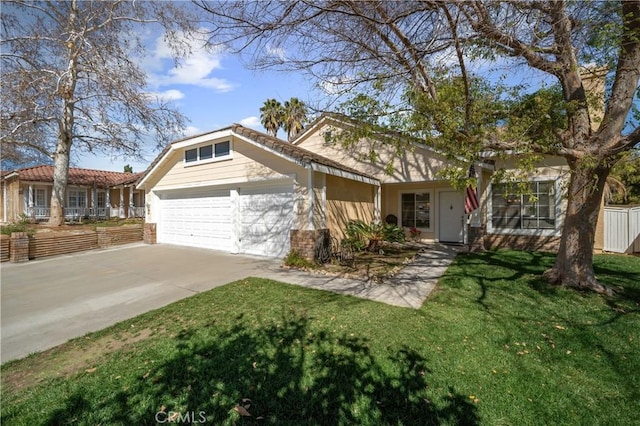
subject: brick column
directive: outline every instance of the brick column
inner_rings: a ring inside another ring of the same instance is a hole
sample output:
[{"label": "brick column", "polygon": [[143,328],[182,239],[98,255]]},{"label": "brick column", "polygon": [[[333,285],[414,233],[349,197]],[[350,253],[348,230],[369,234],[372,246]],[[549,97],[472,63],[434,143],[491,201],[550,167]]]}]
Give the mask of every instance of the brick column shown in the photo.
[{"label": "brick column", "polygon": [[29,261],[29,239],[28,235],[24,232],[16,232],[11,234],[10,261],[14,263],[25,262]]},{"label": "brick column", "polygon": [[97,238],[97,244],[99,248],[106,248],[111,246],[111,237],[109,233],[107,232],[108,228],[104,227],[98,227],[96,228]]},{"label": "brick column", "polygon": [[485,224],[480,226],[468,226],[468,238],[469,252],[480,252],[485,251],[485,244],[484,240],[485,232]]},{"label": "brick column", "polygon": [[292,250],[296,250],[299,254],[309,260],[314,260],[315,256],[315,247],[316,241],[320,236],[322,234],[326,234],[324,238],[329,239],[329,229],[320,229],[318,230],[290,230],[290,246]]},{"label": "brick column", "polygon": [[156,232],[157,226],[156,228],[156,223],[145,223],[144,225],[143,236],[143,240],[145,244],[156,244],[157,242],[157,236]]}]

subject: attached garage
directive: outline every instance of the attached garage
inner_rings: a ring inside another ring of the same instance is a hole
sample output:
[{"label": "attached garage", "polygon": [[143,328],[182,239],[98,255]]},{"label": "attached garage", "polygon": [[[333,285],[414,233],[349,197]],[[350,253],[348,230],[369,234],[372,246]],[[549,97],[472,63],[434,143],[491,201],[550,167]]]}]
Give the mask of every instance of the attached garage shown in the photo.
[{"label": "attached garage", "polygon": [[274,257],[283,257],[289,250],[289,231],[294,227],[293,208],[293,181],[285,185],[269,186],[242,187],[232,190],[222,190],[211,187],[207,188],[174,190],[158,193],[160,203],[157,236],[158,242],[163,243]]},{"label": "attached garage", "polygon": [[[272,257],[284,257],[290,251],[293,237],[296,249],[313,250],[317,230],[329,227],[326,211],[332,200],[326,189],[327,175],[335,177],[330,184],[357,181],[368,194],[367,207],[372,213],[375,188],[379,188],[378,181],[333,161],[262,133],[237,125],[231,127],[173,142],[154,160],[137,185],[146,191],[146,210],[145,241],[188,246],[238,253]],[[355,195],[345,190],[345,198],[355,202]],[[346,209],[345,216],[350,216],[351,210]]]}]

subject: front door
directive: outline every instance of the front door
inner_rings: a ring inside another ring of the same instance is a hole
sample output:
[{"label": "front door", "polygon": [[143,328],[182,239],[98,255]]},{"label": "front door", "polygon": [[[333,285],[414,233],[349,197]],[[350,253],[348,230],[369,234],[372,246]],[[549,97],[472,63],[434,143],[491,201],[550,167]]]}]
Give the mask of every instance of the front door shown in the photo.
[{"label": "front door", "polygon": [[462,192],[452,191],[444,191],[439,193],[439,242],[463,243],[464,206],[464,198]]}]

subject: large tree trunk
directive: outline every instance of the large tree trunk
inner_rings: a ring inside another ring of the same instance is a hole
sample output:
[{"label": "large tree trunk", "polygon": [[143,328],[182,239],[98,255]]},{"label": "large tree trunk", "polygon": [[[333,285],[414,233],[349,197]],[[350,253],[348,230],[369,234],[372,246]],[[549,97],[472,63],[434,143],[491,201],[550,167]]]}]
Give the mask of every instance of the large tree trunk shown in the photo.
[{"label": "large tree trunk", "polygon": [[47,223],[51,226],[61,226],[64,222],[64,216],[65,196],[67,185],[70,158],[71,138],[66,135],[60,135],[59,138],[54,158],[54,175],[49,222]]},{"label": "large tree trunk", "polygon": [[544,277],[552,283],[575,288],[592,290],[601,293],[611,294],[612,290],[597,281],[593,267],[593,251],[596,226],[606,179],[610,172],[610,168],[602,165],[594,167],[585,161],[568,161],[572,173],[568,189],[568,201],[559,250],[554,266],[544,273]]}]

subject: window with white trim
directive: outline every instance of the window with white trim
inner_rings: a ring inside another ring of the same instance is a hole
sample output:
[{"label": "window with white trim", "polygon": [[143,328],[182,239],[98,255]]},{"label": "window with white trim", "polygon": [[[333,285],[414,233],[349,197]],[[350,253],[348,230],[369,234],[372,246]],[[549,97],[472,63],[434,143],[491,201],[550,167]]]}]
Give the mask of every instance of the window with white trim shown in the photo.
[{"label": "window with white trim", "polygon": [[231,156],[231,148],[230,141],[226,141],[213,144],[211,144],[185,150],[184,159],[184,163],[192,163],[213,161]]},{"label": "window with white trim", "polygon": [[529,183],[531,192],[527,194],[519,194],[511,193],[509,185],[500,183],[492,184],[492,227],[498,229],[522,230],[527,229],[555,229],[556,219],[555,215],[556,205],[554,181],[537,181]]},{"label": "window with white trim", "polygon": [[35,189],[34,206],[37,207],[47,207],[46,189],[42,188],[37,188]]},{"label": "window with white trim", "polygon": [[67,208],[86,208],[86,191],[82,190],[69,190],[67,200]]},{"label": "window with white trim", "polygon": [[96,195],[96,207],[100,208],[105,207],[106,207],[106,191],[98,191]]},{"label": "window with white trim", "polygon": [[431,222],[430,193],[427,192],[423,193],[405,193],[401,194],[401,226],[405,227],[429,229]]}]

